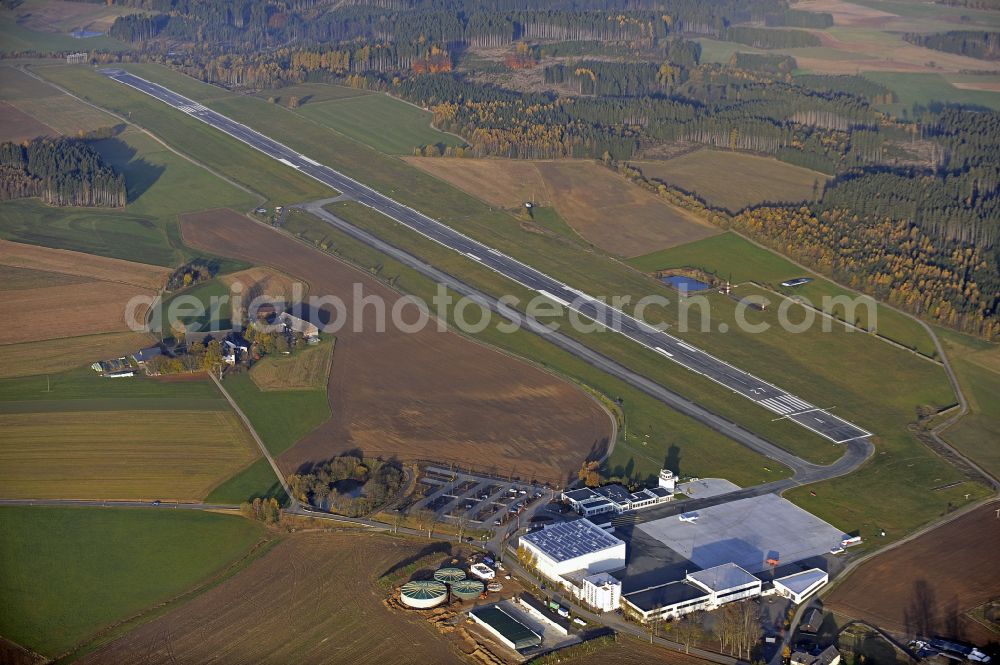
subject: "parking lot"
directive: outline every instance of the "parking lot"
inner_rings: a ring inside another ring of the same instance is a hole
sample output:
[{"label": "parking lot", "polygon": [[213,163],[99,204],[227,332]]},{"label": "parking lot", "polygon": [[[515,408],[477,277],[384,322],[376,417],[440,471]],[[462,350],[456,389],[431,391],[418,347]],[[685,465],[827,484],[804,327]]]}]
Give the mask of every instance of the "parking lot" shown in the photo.
[{"label": "parking lot", "polygon": [[464,519],[469,522],[489,526],[501,526],[516,518],[537,501],[550,497],[550,491],[545,486],[538,484],[508,481],[435,467],[426,467],[418,480],[420,499],[411,506],[411,510],[432,510],[444,519]]}]

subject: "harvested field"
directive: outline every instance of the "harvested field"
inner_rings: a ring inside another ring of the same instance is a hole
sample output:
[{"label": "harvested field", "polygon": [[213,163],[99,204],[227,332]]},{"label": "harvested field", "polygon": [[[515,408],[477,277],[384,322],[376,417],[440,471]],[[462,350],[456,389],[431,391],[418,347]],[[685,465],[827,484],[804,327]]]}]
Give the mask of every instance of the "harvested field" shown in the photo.
[{"label": "harvested field", "polygon": [[804,11],[825,12],[832,14],[834,25],[841,26],[866,27],[883,27],[890,22],[899,19],[898,15],[873,8],[867,7],[842,0],[802,0],[796,4],[796,8]]},{"label": "harvested field", "polygon": [[40,136],[53,135],[58,134],[52,128],[40,122],[33,117],[4,102],[0,102],[0,117],[4,118],[0,124],[0,141],[22,142]]},{"label": "harvested field", "polygon": [[[134,296],[155,296],[156,292],[126,284],[94,281],[85,283],[4,292],[4,302],[10,313],[4,326],[0,328],[0,345],[127,330],[125,315],[127,304]],[[141,304],[136,310],[136,321],[143,321],[148,307]]]},{"label": "harvested field", "polygon": [[219,483],[249,464],[257,455],[257,450],[235,414],[224,411],[168,411],[150,410],[92,411],[41,411],[0,414],[0,428],[6,433],[0,440],[0,490],[4,498],[112,499],[149,499],[200,500]]},{"label": "harvested field", "polygon": [[365,308],[362,332],[356,332],[351,316],[354,283],[360,284],[365,294],[384,298],[388,310],[401,296],[373,278],[324,253],[227,209],[182,216],[181,229],[188,246],[271,267],[308,282],[313,296],[337,296],[347,304],[348,316],[345,325],[335,332],[338,344],[327,394],[333,416],[280,456],[279,463],[287,474],[304,465],[359,447],[365,454],[469,463],[562,483],[578,469],[582,460],[598,456],[606,449],[612,426],[605,411],[582,391],[554,376],[449,332],[439,333],[433,325],[408,335],[388,324],[385,332],[375,332],[375,308]]},{"label": "harvested field", "polygon": [[558,663],[562,665],[606,665],[611,662],[617,665],[647,665],[651,663],[663,663],[669,665],[703,665],[709,662],[690,654],[686,654],[660,647],[627,635],[621,634],[615,642],[587,653],[587,647],[560,651]]},{"label": "harvested field", "polygon": [[250,377],[261,391],[325,389],[329,380],[334,349],[334,340],[328,337],[318,345],[299,349],[290,357],[273,355],[260,361],[250,370]]},{"label": "harvested field", "polygon": [[[170,271],[166,268],[66,250],[48,248],[0,240],[0,266],[14,277],[14,284],[22,288],[5,289],[4,301],[10,308],[9,324],[0,329],[0,345],[33,342],[69,337],[127,330],[125,315],[128,302],[135,296],[154,297],[165,282]],[[137,320],[142,322],[147,307],[143,305],[137,309]]]},{"label": "harvested field", "polygon": [[712,205],[725,208],[734,212],[746,207],[764,202],[796,202],[813,197],[813,184],[826,182],[828,175],[772,159],[739,153],[710,150],[700,150],[673,159],[635,163],[647,178],[655,178],[695,194]]},{"label": "harvested field", "polygon": [[411,158],[407,161],[494,205],[501,207],[520,207],[524,201],[533,200],[541,205],[551,205],[568,224],[585,240],[611,253],[626,257],[649,253],[652,249],[672,247],[716,234],[720,231],[708,222],[660,200],[654,195],[628,182],[609,170],[590,160],[522,161],[422,158]]},{"label": "harvested field", "polygon": [[969,611],[1000,595],[1000,569],[996,564],[996,552],[1000,550],[1000,522],[996,514],[1000,502],[992,502],[865,563],[841,583],[827,599],[826,608],[853,618],[865,620],[897,634],[929,636],[935,634],[969,640],[981,644],[997,640],[997,635],[967,616]]},{"label": "harvested field", "polygon": [[163,267],[106,257],[68,250],[43,247],[9,241],[0,239],[0,265],[13,266],[80,276],[98,280],[134,285],[145,289],[160,290],[164,285],[171,271]]},{"label": "harvested field", "polygon": [[144,333],[124,332],[74,337],[66,337],[57,339],[16,344],[0,345],[0,378],[6,378],[53,373],[89,364],[104,359],[117,358],[141,348],[147,347],[155,341],[152,336]]},{"label": "harvested field", "polygon": [[383,602],[389,591],[376,585],[376,579],[395,564],[417,554],[426,543],[359,533],[304,533],[291,535],[246,570],[168,614],[142,626],[81,659],[81,663],[153,664],[158,663],[250,662],[259,663],[341,663],[389,665],[408,663],[467,663],[419,614],[390,610]]},{"label": "harvested field", "polygon": [[46,32],[68,33],[78,29],[93,32],[106,32],[117,16],[128,13],[130,8],[102,3],[82,3],[63,0],[26,0],[17,7],[18,14],[24,18],[20,21],[26,28]]}]

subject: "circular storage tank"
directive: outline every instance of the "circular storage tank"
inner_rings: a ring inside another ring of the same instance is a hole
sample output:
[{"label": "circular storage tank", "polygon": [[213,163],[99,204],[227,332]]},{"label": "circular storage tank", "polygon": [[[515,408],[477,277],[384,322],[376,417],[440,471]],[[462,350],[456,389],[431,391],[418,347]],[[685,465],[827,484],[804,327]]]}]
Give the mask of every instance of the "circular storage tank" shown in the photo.
[{"label": "circular storage tank", "polygon": [[468,579],[455,582],[451,586],[451,590],[454,595],[463,600],[469,600],[478,599],[482,594],[485,587],[483,582],[476,580],[470,580]]},{"label": "circular storage tank", "polygon": [[433,576],[436,581],[449,584],[452,584],[466,579],[466,573],[461,569],[453,567],[445,567],[436,571]]},{"label": "circular storage tank", "polygon": [[403,604],[411,608],[422,609],[433,608],[445,602],[448,593],[446,585],[437,581],[412,581],[403,585],[401,589],[401,600]]}]

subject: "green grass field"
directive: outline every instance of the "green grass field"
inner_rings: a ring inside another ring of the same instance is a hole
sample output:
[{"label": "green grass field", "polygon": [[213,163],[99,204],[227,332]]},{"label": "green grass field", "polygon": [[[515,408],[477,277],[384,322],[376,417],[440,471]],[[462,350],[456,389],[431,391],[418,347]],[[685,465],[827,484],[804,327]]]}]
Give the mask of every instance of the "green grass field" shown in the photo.
[{"label": "green grass field", "polygon": [[914,104],[926,106],[933,102],[955,104],[964,104],[989,108],[995,110],[1000,110],[1000,93],[980,90],[960,89],[951,84],[942,74],[933,73],[884,72],[862,72],[866,78],[886,86],[895,92],[898,100],[895,104],[876,106],[881,110],[900,116],[910,112]]},{"label": "green grass field", "polygon": [[[700,269],[736,284],[751,281],[767,286],[785,295],[804,297],[817,307],[821,306],[824,297],[853,296],[851,292],[828,280],[818,277],[813,282],[799,287],[789,288],[780,286],[781,282],[808,274],[780,255],[755,245],[734,233],[726,233],[710,238],[632,259],[627,263],[646,273],[663,269],[688,267]],[[876,309],[878,334],[930,357],[936,353],[933,342],[919,324],[912,319],[879,304]],[[860,307],[858,324],[867,328],[869,324],[866,308]],[[843,318],[843,307],[835,307],[830,309],[833,315]]]},{"label": "green grass field", "polygon": [[168,150],[149,136],[135,130],[128,130],[117,138],[95,142],[95,146],[106,160],[125,174],[130,202],[124,209],[66,208],[47,206],[34,199],[8,201],[0,204],[0,237],[16,241],[84,252],[166,266],[178,265],[195,255],[183,246],[177,229],[176,216],[181,213],[215,207],[230,207],[243,211],[254,205],[254,198]]},{"label": "green grass field", "polygon": [[272,455],[278,455],[289,448],[301,438],[330,417],[330,411],[325,390],[260,391],[247,372],[225,378],[224,387],[237,402]]},{"label": "green grass field", "polygon": [[268,462],[265,458],[260,458],[248,467],[217,486],[205,499],[205,503],[228,503],[237,504],[257,498],[276,498],[283,503],[288,499]]},{"label": "green grass field", "polygon": [[366,95],[378,94],[371,91],[323,83],[302,83],[273,89],[269,89],[258,92],[255,96],[264,99],[274,99],[276,103],[288,106],[290,97],[297,97],[301,105],[313,104],[326,101],[346,99]]},{"label": "green grass field", "polygon": [[68,34],[63,34],[33,30],[18,24],[15,13],[5,9],[0,11],[0,51],[7,54],[33,52],[38,53],[58,53],[68,51],[91,51],[98,50],[118,52],[132,50],[128,46],[117,40],[104,36],[76,38]]},{"label": "green grass field", "polygon": [[635,163],[647,178],[656,178],[689,192],[693,192],[713,206],[725,208],[734,212],[746,207],[764,202],[794,202],[813,199],[815,187],[821,187],[828,177],[824,174],[773,159],[740,153],[711,150],[699,150],[670,160]]},{"label": "green grass field", "polygon": [[[199,122],[182,114],[155,100],[111,80],[90,68],[67,65],[36,67],[35,72],[95,103],[130,119],[133,123],[150,130],[182,153],[192,156],[215,171],[224,173],[230,178],[266,198],[279,203],[291,203],[333,195],[330,189]],[[212,93],[226,95],[225,91],[177,74],[171,85],[185,84],[179,92],[190,93],[189,88],[202,89],[209,97]],[[252,207],[252,203],[237,207],[244,210]],[[218,206],[188,207],[192,210]]]},{"label": "green grass field", "polygon": [[[215,278],[176,293],[163,300],[160,311],[160,316],[165,325],[174,318],[171,313],[192,332],[195,325],[200,330],[229,330],[232,326],[231,292],[229,288],[220,278]],[[194,304],[190,298],[196,299],[200,304],[204,315],[187,314]]]},{"label": "green grass field", "polygon": [[1,507],[0,512],[0,566],[4,601],[0,605],[0,635],[52,658],[64,653],[101,629],[187,591],[223,571],[265,536],[262,526],[237,517],[185,511],[91,508]]},{"label": "green grass field", "polygon": [[207,378],[175,382],[139,377],[116,380],[103,379],[87,367],[66,373],[0,380],[0,422],[9,435],[0,446],[0,496],[15,498],[138,499],[198,500],[255,460],[259,452],[241,423]]},{"label": "green grass field", "polygon": [[370,94],[328,101],[307,103],[294,112],[346,135],[387,154],[411,155],[415,147],[429,145],[460,146],[466,144],[461,138],[442,132],[431,127],[431,113],[407,103],[384,94]]}]

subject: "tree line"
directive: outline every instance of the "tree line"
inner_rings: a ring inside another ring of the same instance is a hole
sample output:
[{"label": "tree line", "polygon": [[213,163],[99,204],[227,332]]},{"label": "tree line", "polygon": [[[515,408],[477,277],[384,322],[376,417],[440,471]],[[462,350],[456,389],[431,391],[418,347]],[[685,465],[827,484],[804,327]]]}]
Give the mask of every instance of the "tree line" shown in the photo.
[{"label": "tree line", "polygon": [[949,32],[927,34],[919,33],[908,33],[904,35],[904,39],[911,43],[935,50],[986,60],[1000,60],[1000,32],[976,31],[947,31]]},{"label": "tree line", "polygon": [[0,199],[39,197],[48,205],[98,207],[124,207],[128,201],[124,175],[104,163],[99,153],[85,141],[71,138],[51,138],[41,137],[21,144],[10,142],[0,143]]}]

